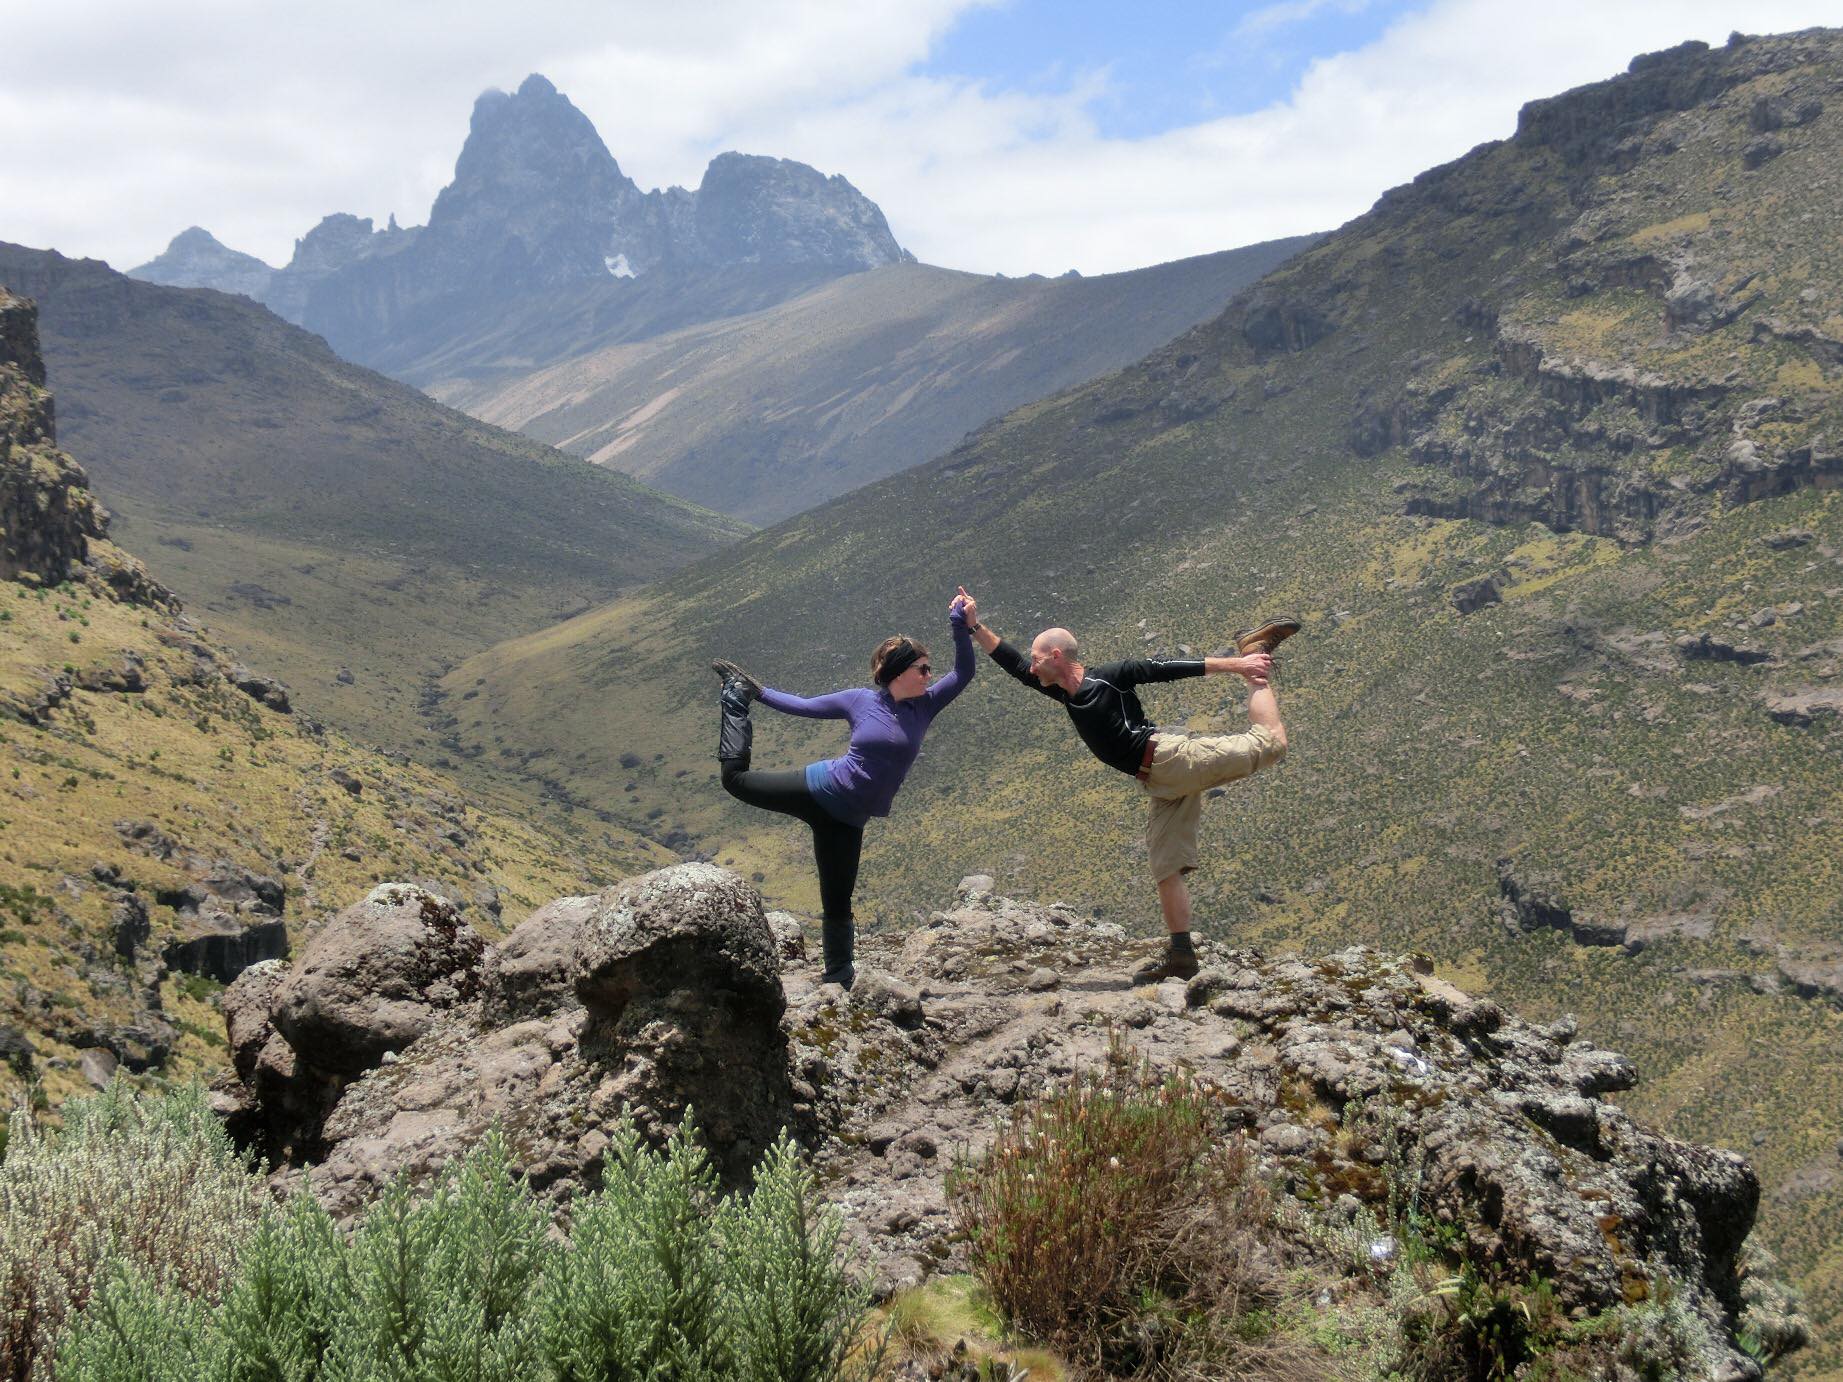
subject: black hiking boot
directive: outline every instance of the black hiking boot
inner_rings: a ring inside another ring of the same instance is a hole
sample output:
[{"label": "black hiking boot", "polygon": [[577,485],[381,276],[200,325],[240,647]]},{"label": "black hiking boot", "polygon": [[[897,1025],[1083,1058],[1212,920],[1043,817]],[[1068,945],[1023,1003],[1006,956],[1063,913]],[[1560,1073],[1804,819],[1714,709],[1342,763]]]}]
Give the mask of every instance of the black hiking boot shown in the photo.
[{"label": "black hiking boot", "polygon": [[1132,980],[1135,985],[1154,984],[1173,978],[1188,979],[1199,973],[1200,965],[1194,949],[1181,949],[1168,945],[1159,955],[1143,963],[1132,972]]},{"label": "black hiking boot", "polygon": [[849,991],[855,980],[854,953],[854,922],[852,918],[822,918],[821,927],[824,968],[819,978],[820,984],[837,984]]},{"label": "black hiking boot", "polygon": [[733,663],[722,659],[712,660],[711,667],[723,681],[725,694],[736,688],[744,697],[743,706],[759,698],[764,688],[762,683]]},{"label": "black hiking boot", "polygon": [[1301,630],[1301,623],[1297,618],[1287,617],[1270,618],[1254,629],[1238,632],[1235,637],[1235,644],[1238,654],[1245,656],[1258,653],[1272,654],[1277,645]]}]

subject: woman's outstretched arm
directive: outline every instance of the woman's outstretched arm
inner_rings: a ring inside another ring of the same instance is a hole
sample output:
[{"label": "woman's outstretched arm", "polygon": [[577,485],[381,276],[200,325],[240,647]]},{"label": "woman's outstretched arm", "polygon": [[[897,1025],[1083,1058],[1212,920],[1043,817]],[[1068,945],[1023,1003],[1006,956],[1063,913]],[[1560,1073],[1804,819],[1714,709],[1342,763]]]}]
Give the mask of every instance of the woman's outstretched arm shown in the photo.
[{"label": "woman's outstretched arm", "polygon": [[813,698],[800,697],[765,686],[759,698],[761,703],[783,713],[810,718],[849,718],[853,703],[867,693],[860,688],[849,688]]},{"label": "woman's outstretched arm", "polygon": [[924,693],[932,711],[937,713],[961,693],[974,677],[977,665],[970,626],[976,619],[976,606],[963,588],[950,607],[949,617],[955,649],[955,660],[952,670]]}]

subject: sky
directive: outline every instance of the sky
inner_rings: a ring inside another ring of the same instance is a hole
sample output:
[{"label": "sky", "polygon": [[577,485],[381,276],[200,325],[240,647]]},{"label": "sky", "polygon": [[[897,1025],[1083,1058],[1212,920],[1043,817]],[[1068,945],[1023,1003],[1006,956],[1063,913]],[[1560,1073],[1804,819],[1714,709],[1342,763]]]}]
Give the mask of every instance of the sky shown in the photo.
[{"label": "sky", "polygon": [[845,177],[882,207],[898,240],[925,262],[982,272],[1110,272],[1340,225],[1422,170],[1513,132],[1521,103],[1620,73],[1634,55],[1692,40],[1843,24],[1843,0],[1072,0],[525,0],[318,0],[310,5],[252,0],[0,0],[6,78],[0,85],[0,239],[135,267],[192,224],[276,265],[323,215],[338,211],[418,225],[451,174],[475,96],[542,71],[591,118],[625,172],[642,186],[696,185],[709,158],[727,149],[792,158]]}]

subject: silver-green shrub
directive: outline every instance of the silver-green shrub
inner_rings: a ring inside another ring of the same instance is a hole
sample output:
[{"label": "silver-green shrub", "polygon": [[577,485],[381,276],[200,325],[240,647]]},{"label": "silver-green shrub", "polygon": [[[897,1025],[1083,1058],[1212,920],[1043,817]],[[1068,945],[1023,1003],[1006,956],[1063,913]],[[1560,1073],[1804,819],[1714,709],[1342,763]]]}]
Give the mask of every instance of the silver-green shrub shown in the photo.
[{"label": "silver-green shrub", "polygon": [[[841,1251],[842,1215],[819,1199],[816,1179],[785,1136],[771,1148],[760,1165],[752,1194],[726,1203],[717,1221],[727,1316],[734,1322],[730,1376],[741,1382],[819,1382],[844,1376],[868,1309],[869,1291],[850,1277]],[[859,1365],[858,1372],[875,1373],[882,1352],[873,1347]]]},{"label": "silver-green shrub", "polygon": [[662,1375],[688,1382],[725,1377],[727,1322],[718,1316],[719,1268],[712,1229],[717,1193],[717,1177],[692,1136],[689,1116],[659,1157],[647,1149],[632,1125],[623,1122],[605,1153],[603,1190],[577,1205],[569,1249],[553,1260],[545,1285],[543,1330],[545,1349],[560,1382],[611,1382]]},{"label": "silver-green shrub", "polygon": [[215,1328],[223,1343],[225,1382],[309,1382],[321,1376],[336,1336],[349,1317],[351,1294],[346,1242],[323,1207],[303,1189],[282,1210],[269,1209],[244,1248],[237,1273],[225,1292]]},{"label": "silver-green shrub", "polygon": [[47,1128],[25,1109],[14,1112],[9,1125],[8,1153],[0,1168],[0,1379],[16,1382],[47,1376],[47,1362],[67,1321],[87,1306],[108,1262],[120,1263],[151,1291],[211,1302],[259,1214],[258,1181],[196,1086],[156,1098],[139,1098],[118,1082],[96,1096],[66,1103],[61,1128]]},{"label": "silver-green shrub", "polygon": [[603,1188],[576,1201],[570,1240],[554,1237],[548,1211],[512,1170],[509,1150],[498,1133],[448,1168],[430,1194],[418,1198],[402,1178],[386,1190],[348,1239],[305,1191],[285,1207],[263,1210],[221,1280],[197,1292],[121,1260],[108,1265],[106,1287],[73,1319],[57,1352],[57,1381],[216,1382],[616,1382],[628,1378],[678,1382],[829,1382],[879,1374],[880,1349],[855,1350],[868,1314],[868,1295],[846,1269],[838,1213],[822,1206],[814,1179],[785,1138],[764,1159],[752,1193],[725,1202],[689,1123],[657,1154],[622,1120],[603,1163]]}]

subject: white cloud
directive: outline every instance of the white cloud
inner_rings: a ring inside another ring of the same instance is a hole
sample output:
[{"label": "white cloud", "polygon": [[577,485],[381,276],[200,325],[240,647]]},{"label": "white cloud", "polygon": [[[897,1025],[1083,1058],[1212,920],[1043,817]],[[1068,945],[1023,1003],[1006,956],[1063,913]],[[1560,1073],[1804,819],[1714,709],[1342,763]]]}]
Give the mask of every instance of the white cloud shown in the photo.
[{"label": "white cloud", "polygon": [[[1536,8],[1486,0],[1431,0],[1362,49],[1316,60],[1285,102],[1139,139],[1106,138],[1090,114],[1107,78],[1089,73],[1059,91],[1006,92],[973,82],[915,75],[933,43],[979,0],[704,0],[672,6],[637,0],[554,0],[534,6],[413,0],[254,6],[231,0],[68,0],[14,11],[7,20],[8,80],[0,95],[9,156],[0,165],[0,237],[138,264],[189,223],[205,224],[227,243],[279,263],[320,215],[341,210],[417,223],[451,172],[474,96],[542,70],[591,117],[625,170],[645,187],[696,181],[708,157],[728,147],[795,158],[848,177],[883,206],[899,239],[927,261],[986,271],[1109,271],[1341,223],[1417,172],[1510,131],[1522,102],[1621,71],[1632,56],[1694,37],[1720,43],[1731,29],[1776,32],[1838,19],[1836,0],[1560,0]],[[1280,0],[1261,23],[1275,26],[1309,8],[1358,0]]]},{"label": "white cloud", "polygon": [[1327,10],[1333,9],[1345,13],[1356,13],[1368,8],[1371,0],[1281,0],[1277,2],[1249,12],[1237,24],[1234,31],[1235,38],[1244,40],[1257,39],[1274,31],[1304,22]]}]

